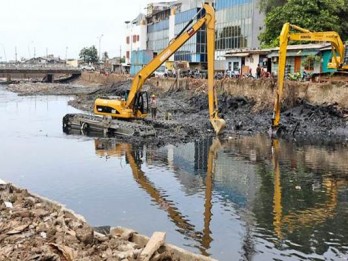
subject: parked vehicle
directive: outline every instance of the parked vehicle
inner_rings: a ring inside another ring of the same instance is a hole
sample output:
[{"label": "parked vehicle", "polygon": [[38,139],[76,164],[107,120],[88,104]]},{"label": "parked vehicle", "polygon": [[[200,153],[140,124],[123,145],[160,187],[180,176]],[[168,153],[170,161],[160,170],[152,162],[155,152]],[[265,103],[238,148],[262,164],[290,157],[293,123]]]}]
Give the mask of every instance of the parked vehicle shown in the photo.
[{"label": "parked vehicle", "polygon": [[161,77],[161,78],[169,76],[168,75],[167,70],[165,66],[161,66],[154,72],[154,76],[157,77]]},{"label": "parked vehicle", "polygon": [[79,68],[83,71],[95,71],[95,67],[91,65],[83,65]]}]

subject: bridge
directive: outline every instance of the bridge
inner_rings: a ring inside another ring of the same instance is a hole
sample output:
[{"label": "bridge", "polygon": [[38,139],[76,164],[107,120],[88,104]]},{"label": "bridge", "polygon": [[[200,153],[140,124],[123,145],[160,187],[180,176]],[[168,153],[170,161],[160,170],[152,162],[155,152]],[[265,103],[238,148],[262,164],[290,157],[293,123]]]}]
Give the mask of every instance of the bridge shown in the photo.
[{"label": "bridge", "polygon": [[17,63],[13,64],[7,63],[3,63],[5,64],[0,64],[0,77],[6,77],[7,82],[11,82],[12,77],[28,78],[31,77],[42,77],[42,80],[48,82],[54,82],[54,75],[69,75],[69,77],[64,77],[65,80],[77,77],[81,75],[81,70],[74,67],[69,66],[60,64],[19,64]]}]

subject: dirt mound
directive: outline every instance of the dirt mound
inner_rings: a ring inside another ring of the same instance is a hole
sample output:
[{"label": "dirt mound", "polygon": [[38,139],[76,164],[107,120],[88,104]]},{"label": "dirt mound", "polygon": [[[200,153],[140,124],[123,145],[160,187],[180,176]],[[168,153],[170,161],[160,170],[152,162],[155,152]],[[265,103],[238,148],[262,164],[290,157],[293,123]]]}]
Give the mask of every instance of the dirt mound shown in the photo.
[{"label": "dirt mound", "polygon": [[283,112],[282,113],[283,130],[283,135],[290,136],[313,136],[324,137],[335,136],[337,139],[340,136],[347,136],[347,120],[348,110],[340,108],[337,104],[332,104],[314,105],[300,99],[295,106]]}]

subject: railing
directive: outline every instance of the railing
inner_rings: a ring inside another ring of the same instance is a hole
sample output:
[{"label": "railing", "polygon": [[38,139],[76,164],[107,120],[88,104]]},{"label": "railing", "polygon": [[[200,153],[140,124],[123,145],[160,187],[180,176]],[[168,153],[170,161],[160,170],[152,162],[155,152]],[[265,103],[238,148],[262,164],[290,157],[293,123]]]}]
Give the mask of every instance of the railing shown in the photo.
[{"label": "railing", "polygon": [[57,69],[76,70],[81,70],[78,68],[74,67],[70,65],[60,64],[32,64],[12,63],[0,63],[0,69],[14,69],[12,70],[21,69],[40,70],[49,70]]}]

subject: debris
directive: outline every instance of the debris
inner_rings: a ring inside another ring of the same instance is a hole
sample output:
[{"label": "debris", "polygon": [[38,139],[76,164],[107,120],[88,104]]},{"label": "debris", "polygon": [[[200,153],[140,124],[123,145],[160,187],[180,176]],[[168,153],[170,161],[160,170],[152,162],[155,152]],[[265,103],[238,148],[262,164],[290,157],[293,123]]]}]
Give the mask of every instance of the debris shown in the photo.
[{"label": "debris", "polygon": [[56,244],[50,243],[49,246],[50,246],[58,251],[58,255],[61,256],[63,256],[66,261],[73,261],[75,259],[76,255],[73,250],[69,247],[65,246],[63,246]]},{"label": "debris", "polygon": [[7,208],[13,208],[13,204],[11,202],[5,201],[4,203]]},{"label": "debris", "polygon": [[[11,210],[2,206],[0,222],[0,260],[20,260],[35,261],[39,260],[68,261],[79,260],[83,261],[94,260],[106,260],[110,261],[115,260],[139,260],[141,254],[147,257],[145,260],[150,260],[151,256],[164,242],[164,233],[155,233],[153,239],[147,243],[139,244],[131,241],[135,236],[140,237],[134,230],[122,228],[108,229],[105,235],[95,231],[85,222],[84,218],[66,209],[62,206],[56,203],[31,194],[27,190],[19,189],[11,184],[7,184],[0,189],[0,199],[10,199],[14,202],[4,201],[15,205]],[[167,258],[169,255],[156,255],[156,260],[189,260],[189,258]],[[202,256],[202,257],[195,260],[213,260]],[[186,250],[186,255],[194,255]]]},{"label": "debris", "polygon": [[24,224],[26,225],[21,225],[12,230],[8,232],[7,231],[7,235],[11,235],[18,234],[22,232],[27,228],[28,228],[29,224]]},{"label": "debris", "polygon": [[157,251],[159,247],[163,245],[165,241],[165,235],[167,235],[163,232],[154,232],[152,236],[144,249],[141,253],[140,258],[140,260],[145,261],[146,261],[150,260],[151,256]]}]

